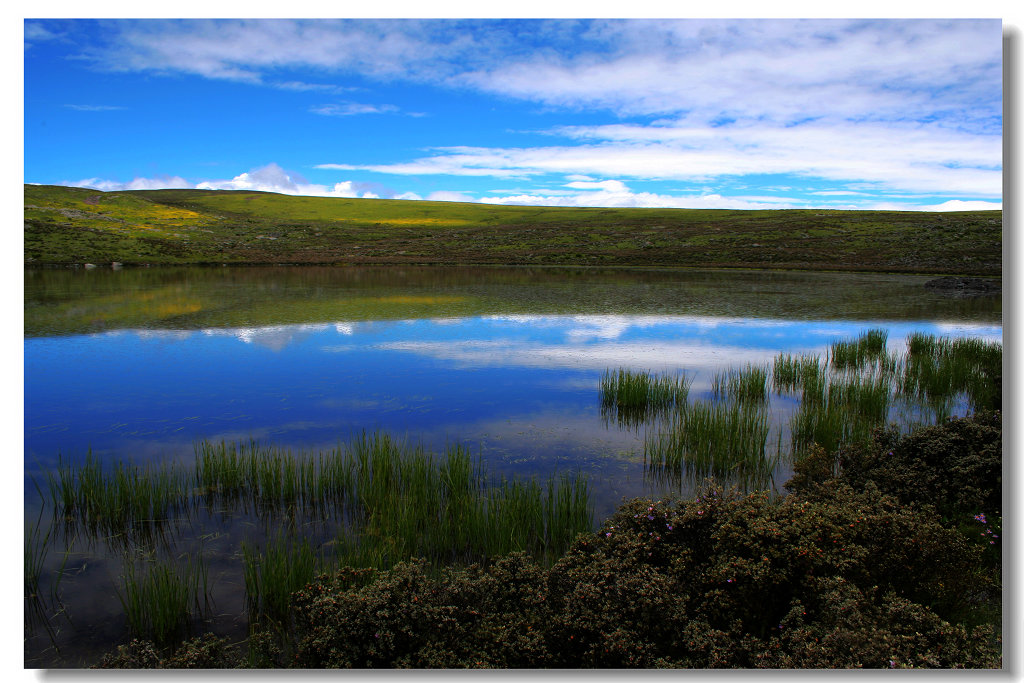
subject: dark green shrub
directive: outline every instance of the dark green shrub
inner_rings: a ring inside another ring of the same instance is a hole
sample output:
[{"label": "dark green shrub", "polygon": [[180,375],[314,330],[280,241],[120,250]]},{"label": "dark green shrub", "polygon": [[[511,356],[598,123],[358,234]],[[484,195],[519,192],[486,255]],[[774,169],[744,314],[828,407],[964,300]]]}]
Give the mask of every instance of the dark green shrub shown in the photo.
[{"label": "dark green shrub", "polygon": [[170,655],[165,654],[152,641],[133,639],[126,645],[119,646],[115,652],[104,655],[99,664],[95,668],[122,669],[198,669],[233,668],[238,665],[237,656],[228,639],[217,637],[211,632],[180,644]]},{"label": "dark green shrub", "polygon": [[371,583],[360,585],[365,576],[348,569],[323,578],[295,594],[294,626],[296,638],[295,665],[302,667],[331,667],[468,668],[489,667],[518,668],[547,660],[542,638],[548,613],[545,603],[544,570],[525,554],[517,553],[502,559],[486,570],[476,565],[432,574],[424,560],[399,564],[391,570],[379,572]]},{"label": "dark green shrub", "polygon": [[857,489],[872,480],[882,491],[893,495],[902,502],[933,505],[944,517],[953,518],[982,511],[994,516],[1000,515],[1002,494],[1001,477],[1001,412],[988,412],[965,418],[951,419],[939,425],[922,428],[902,437],[893,429],[876,431],[870,447],[850,447],[841,456],[841,478]]},{"label": "dark green shrub", "polygon": [[792,495],[779,501],[764,494],[741,495],[708,488],[691,500],[671,503],[636,500],[625,503],[597,534],[584,536],[548,571],[521,554],[504,558],[488,568],[473,567],[432,574],[424,563],[408,563],[377,574],[367,583],[350,571],[323,577],[295,595],[295,665],[306,667],[691,667],[850,667],[865,666],[998,667],[999,647],[988,630],[967,630],[946,620],[977,587],[978,548],[925,512],[900,504],[870,484],[861,492],[831,480],[815,487],[815,495]]}]

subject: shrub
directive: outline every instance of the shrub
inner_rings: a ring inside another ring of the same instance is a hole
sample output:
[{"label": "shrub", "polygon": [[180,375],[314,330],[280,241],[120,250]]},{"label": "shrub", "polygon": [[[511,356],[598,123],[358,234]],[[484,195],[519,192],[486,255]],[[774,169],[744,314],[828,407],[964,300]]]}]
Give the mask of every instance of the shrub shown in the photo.
[{"label": "shrub", "polygon": [[596,535],[582,535],[564,556],[547,571],[522,554],[510,556],[485,569],[478,566],[432,574],[424,562],[406,563],[371,576],[347,571],[321,578],[295,595],[295,662],[302,667],[691,667],[849,667],[866,666],[999,667],[999,645],[988,629],[968,629],[947,622],[977,583],[978,550],[955,531],[942,527],[935,516],[906,506],[871,485],[859,492],[835,480],[819,484],[814,495],[795,494],[780,500],[764,494],[743,495],[708,487],[691,500],[672,503],[641,500],[626,502]]},{"label": "shrub", "polygon": [[236,652],[227,639],[218,637],[210,632],[202,636],[194,638],[181,644],[169,655],[160,650],[152,641],[133,639],[126,645],[119,646],[115,652],[106,654],[95,668],[120,669],[196,669],[232,668],[238,665]]},{"label": "shrub", "polygon": [[934,505],[947,519],[983,511],[995,515],[1001,511],[1002,488],[1001,483],[1001,412],[988,412],[965,418],[951,419],[939,425],[921,428],[906,436],[900,436],[894,429],[877,430],[869,447],[851,447],[842,454],[840,462],[843,480],[855,487],[861,487],[871,480],[884,492],[892,494],[902,502]]},{"label": "shrub", "polygon": [[486,571],[476,564],[467,568],[443,570],[439,576],[432,574],[424,561],[407,562],[377,574],[369,584],[359,585],[366,574],[347,570],[325,577],[295,594],[295,665],[302,667],[366,667],[435,668],[522,667],[546,660],[542,638],[549,611],[544,604],[543,571],[527,554],[517,553],[499,560]]}]

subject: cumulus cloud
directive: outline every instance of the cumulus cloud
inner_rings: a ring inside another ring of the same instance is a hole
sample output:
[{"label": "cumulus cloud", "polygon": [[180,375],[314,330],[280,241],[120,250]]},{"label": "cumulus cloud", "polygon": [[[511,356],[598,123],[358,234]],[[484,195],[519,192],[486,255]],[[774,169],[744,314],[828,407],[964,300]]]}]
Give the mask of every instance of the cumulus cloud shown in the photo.
[{"label": "cumulus cloud", "polygon": [[[210,180],[194,183],[177,176],[164,176],[153,178],[136,178],[129,182],[92,178],[60,184],[109,191],[169,189],[250,190],[293,195],[347,198],[382,198],[418,201],[477,202],[489,204],[565,207],[750,209],[773,209],[806,208],[812,205],[808,201],[792,197],[755,195],[727,196],[711,191],[670,195],[632,190],[623,180],[585,181],[575,180],[564,184],[562,189],[489,196],[477,198],[467,192],[442,190],[429,193],[426,197],[414,192],[398,193],[380,184],[346,180],[329,185],[309,183],[302,176],[272,163],[226,180]],[[843,209],[954,211],[1001,209],[1001,202],[952,200],[935,204],[875,200],[871,194],[857,197],[857,202],[826,199],[814,206]],[[840,197],[847,200],[858,193],[837,193]]]},{"label": "cumulus cloud", "polygon": [[[93,188],[103,191],[170,189],[232,190],[246,190],[270,192],[293,195],[350,198],[368,198],[393,197],[395,193],[379,183],[366,183],[348,180],[328,185],[311,183],[295,172],[287,171],[274,162],[261,167],[245,172],[228,179],[192,182],[177,176],[163,176],[152,178],[136,178],[129,182],[92,178],[71,182],[63,182],[62,185]],[[420,198],[401,196],[397,198]]]},{"label": "cumulus cloud", "polygon": [[473,197],[465,193],[456,191],[436,191],[429,194],[426,199],[430,201],[463,202],[472,202],[476,200]]},{"label": "cumulus cloud", "polygon": [[914,209],[924,211],[968,211],[991,210],[1002,210],[1002,202],[973,201],[957,200],[950,200],[938,204],[918,206]]},{"label": "cumulus cloud", "polygon": [[377,194],[363,188],[360,184],[353,181],[338,182],[331,186],[310,183],[299,174],[287,171],[274,162],[263,167],[241,174],[229,180],[204,181],[196,185],[195,189],[228,190],[250,190],[272,192],[294,195],[354,198],[378,198]]},{"label": "cumulus cloud", "polygon": [[144,178],[138,177],[128,182],[124,182],[94,178],[85,179],[74,182],[65,182],[60,184],[68,186],[93,188],[104,192],[111,191],[168,189],[187,189],[193,187],[189,182],[179,176],[161,176],[156,178]]}]

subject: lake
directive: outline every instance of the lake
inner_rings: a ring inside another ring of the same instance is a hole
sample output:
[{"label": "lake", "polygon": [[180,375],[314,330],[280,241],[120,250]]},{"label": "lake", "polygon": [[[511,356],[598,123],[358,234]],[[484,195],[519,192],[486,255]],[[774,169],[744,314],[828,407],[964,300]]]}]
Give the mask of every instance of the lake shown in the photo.
[{"label": "lake", "polygon": [[[383,433],[438,453],[457,443],[484,461],[489,475],[522,478],[574,472],[586,476],[595,523],[609,515],[624,497],[686,495],[698,476],[653,477],[644,459],[645,436],[654,426],[618,422],[602,409],[600,385],[604,372],[624,368],[690,378],[690,398],[711,397],[716,375],[731,368],[771,363],[779,352],[826,355],[831,344],[876,328],[887,332],[889,351],[901,352],[912,332],[1002,342],[1001,298],[958,298],[924,288],[925,276],[748,271],[383,267],[209,267],[25,271],[25,521],[47,529],[51,512],[41,509],[39,490],[59,462],[81,462],[89,454],[101,462],[192,464],[197,441],[262,442],[304,453],[330,449],[365,433]],[[125,547],[79,533],[52,543],[43,558],[39,594],[44,596],[26,627],[26,667],[82,666],[127,638],[126,623],[118,597]],[[206,628],[245,637],[244,587],[241,583],[239,541],[270,533],[251,517],[210,515],[192,517],[162,541],[160,553],[198,547],[208,562],[215,608]],[[771,445],[785,441],[794,399],[773,397]],[[768,477],[755,483],[779,491],[793,470],[788,458],[779,456]],[[331,530],[310,531],[317,543],[330,543]]]}]

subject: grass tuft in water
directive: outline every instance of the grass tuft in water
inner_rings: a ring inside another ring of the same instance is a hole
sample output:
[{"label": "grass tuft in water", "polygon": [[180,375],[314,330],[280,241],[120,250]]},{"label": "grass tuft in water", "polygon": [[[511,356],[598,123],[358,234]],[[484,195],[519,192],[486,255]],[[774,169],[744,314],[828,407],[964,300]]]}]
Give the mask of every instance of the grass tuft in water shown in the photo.
[{"label": "grass tuft in water", "polygon": [[683,375],[675,377],[664,375],[655,375],[646,371],[635,371],[621,368],[616,371],[609,370],[602,374],[600,389],[602,415],[607,419],[615,419],[620,425],[635,426],[656,414],[665,412],[675,406],[685,404],[693,380]]},{"label": "grass tuft in water", "polygon": [[679,470],[684,467],[695,475],[725,477],[736,474],[762,471],[771,466],[772,460],[767,451],[767,443],[770,427],[767,412],[761,407],[744,404],[698,401],[688,405],[674,414],[664,430],[648,435],[645,440],[645,459],[651,468]]},{"label": "grass tuft in water", "polygon": [[731,400],[742,403],[764,403],[768,398],[768,385],[769,369],[767,365],[755,365],[748,363],[743,369],[732,369],[723,373],[716,374],[712,383],[712,395],[718,400]]},{"label": "grass tuft in water", "polygon": [[291,594],[311,582],[316,575],[326,569],[323,559],[314,552],[308,540],[282,534],[269,540],[261,551],[253,545],[243,542],[242,546],[243,562],[243,571],[250,628],[266,619],[279,626],[287,625],[288,607]]},{"label": "grass tuft in water", "polygon": [[888,332],[883,329],[870,329],[855,339],[837,341],[831,344],[831,367],[838,370],[847,369],[858,370],[864,367],[867,362],[878,361],[885,356]]},{"label": "grass tuft in water", "polygon": [[149,639],[162,646],[168,645],[183,638],[190,633],[193,619],[209,612],[207,568],[200,558],[187,557],[183,563],[173,564],[161,561],[147,561],[140,570],[133,561],[126,562],[118,597],[124,609],[131,634],[135,637]]}]

